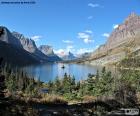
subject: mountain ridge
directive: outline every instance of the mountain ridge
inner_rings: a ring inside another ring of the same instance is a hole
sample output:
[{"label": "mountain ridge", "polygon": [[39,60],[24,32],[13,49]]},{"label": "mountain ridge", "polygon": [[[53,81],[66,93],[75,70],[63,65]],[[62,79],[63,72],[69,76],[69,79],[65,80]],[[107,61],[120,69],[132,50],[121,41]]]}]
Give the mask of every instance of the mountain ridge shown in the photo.
[{"label": "mountain ridge", "polygon": [[137,55],[140,55],[139,53],[140,49],[140,16],[136,15],[135,13],[131,13],[124,21],[122,24],[121,24],[115,29],[113,31],[110,35],[105,44],[101,45],[93,52],[91,54],[87,59],[83,59],[84,64],[85,63],[89,63],[95,65],[104,65],[113,64],[118,62],[128,56],[128,54],[135,54],[133,53],[138,52]]},{"label": "mountain ridge", "polygon": [[[1,48],[0,48],[2,52],[3,47],[5,49],[6,49],[7,52],[8,53],[4,53],[4,52],[0,54],[0,57],[5,57],[3,58],[8,60],[6,62],[12,63],[12,65],[14,61],[15,66],[17,63],[17,65],[24,64],[26,65],[34,63],[51,62],[59,61],[60,60],[59,57],[56,57],[56,54],[54,59],[50,59],[54,57],[52,56],[51,58],[40,51],[37,47],[34,40],[33,40],[29,38],[24,37],[24,35],[17,32],[13,32],[11,33],[8,29],[7,27],[1,26],[0,27],[1,34],[0,39],[0,44]],[[13,57],[12,52],[16,57],[15,53],[19,54],[20,57],[19,57],[14,58],[18,60],[17,61],[16,63]],[[25,58],[26,59],[25,61],[27,62],[24,62],[24,57],[24,56],[29,58]],[[8,51],[7,48],[8,49],[11,48],[11,51]],[[20,52],[24,54],[22,55],[19,53],[17,52]],[[11,59],[10,61],[10,58],[14,60],[12,61]],[[6,58],[9,57],[8,59]],[[23,63],[21,63],[22,61]],[[18,62],[19,61],[21,62]]]}]

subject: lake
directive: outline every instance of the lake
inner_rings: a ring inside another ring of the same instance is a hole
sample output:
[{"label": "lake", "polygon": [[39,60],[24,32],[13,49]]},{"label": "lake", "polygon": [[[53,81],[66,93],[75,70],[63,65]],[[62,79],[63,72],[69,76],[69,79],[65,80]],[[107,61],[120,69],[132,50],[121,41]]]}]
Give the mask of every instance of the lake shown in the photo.
[{"label": "lake", "polygon": [[[28,73],[28,74],[35,77],[36,79],[40,77],[40,80],[44,82],[49,82],[47,81],[53,80],[58,76],[60,78],[62,78],[66,72],[68,75],[75,76],[76,81],[87,79],[87,77],[89,73],[93,74],[97,74],[96,73],[97,70],[101,70],[101,67],[97,66],[88,65],[82,64],[70,64],[54,63],[47,63],[49,64],[34,65],[22,68]],[[62,67],[64,64],[65,68],[62,68]]]}]

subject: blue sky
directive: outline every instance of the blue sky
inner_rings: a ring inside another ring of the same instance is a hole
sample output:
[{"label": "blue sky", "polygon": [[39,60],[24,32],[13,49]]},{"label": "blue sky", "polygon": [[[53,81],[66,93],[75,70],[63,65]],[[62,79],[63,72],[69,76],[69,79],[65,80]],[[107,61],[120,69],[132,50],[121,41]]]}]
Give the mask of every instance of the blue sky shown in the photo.
[{"label": "blue sky", "polygon": [[[37,4],[30,5],[32,4],[26,5],[28,4],[20,5],[12,5],[0,4],[1,17],[0,18],[0,24],[10,29],[10,31],[16,31],[21,33],[28,37],[36,40],[37,46],[43,44],[52,45],[56,53],[61,53],[65,51],[71,51],[75,53],[80,53],[88,51],[92,51],[102,44],[106,42],[108,36],[113,30],[113,26],[117,25],[123,22],[126,17],[132,12],[134,12],[140,15],[140,0],[35,0]],[[21,1],[19,0],[12,0],[15,1]],[[12,1],[8,0],[6,1]],[[26,0],[24,1],[30,1]]]}]

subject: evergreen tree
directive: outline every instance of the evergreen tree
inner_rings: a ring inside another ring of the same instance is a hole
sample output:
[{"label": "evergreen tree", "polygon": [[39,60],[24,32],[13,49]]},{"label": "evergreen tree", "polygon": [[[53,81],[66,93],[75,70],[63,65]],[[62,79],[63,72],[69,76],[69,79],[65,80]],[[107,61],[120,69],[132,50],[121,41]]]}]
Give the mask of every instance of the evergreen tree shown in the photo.
[{"label": "evergreen tree", "polygon": [[5,84],[5,77],[2,73],[2,64],[3,58],[0,58],[0,99],[3,98],[4,98],[4,91],[6,87]]},{"label": "evergreen tree", "polygon": [[54,87],[55,92],[59,94],[62,94],[62,90],[61,83],[58,77],[58,75],[55,80]]}]

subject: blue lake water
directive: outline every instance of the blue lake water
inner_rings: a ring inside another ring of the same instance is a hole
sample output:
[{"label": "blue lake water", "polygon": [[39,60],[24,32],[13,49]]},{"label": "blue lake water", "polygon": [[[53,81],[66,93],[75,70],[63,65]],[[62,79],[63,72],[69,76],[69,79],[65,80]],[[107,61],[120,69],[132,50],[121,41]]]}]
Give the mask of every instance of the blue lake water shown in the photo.
[{"label": "blue lake water", "polygon": [[[24,67],[24,69],[29,75],[34,76],[37,80],[37,78],[41,78],[39,79],[44,82],[49,82],[47,81],[53,80],[58,76],[60,78],[62,78],[66,72],[69,75],[74,76],[77,81],[79,80],[83,80],[86,79],[89,73],[93,74],[97,74],[96,73],[97,70],[101,70],[101,67],[94,66],[82,64],[70,64],[54,63],[47,63],[49,64],[34,65],[26,67]],[[62,67],[64,64],[65,68],[63,69]]]}]

